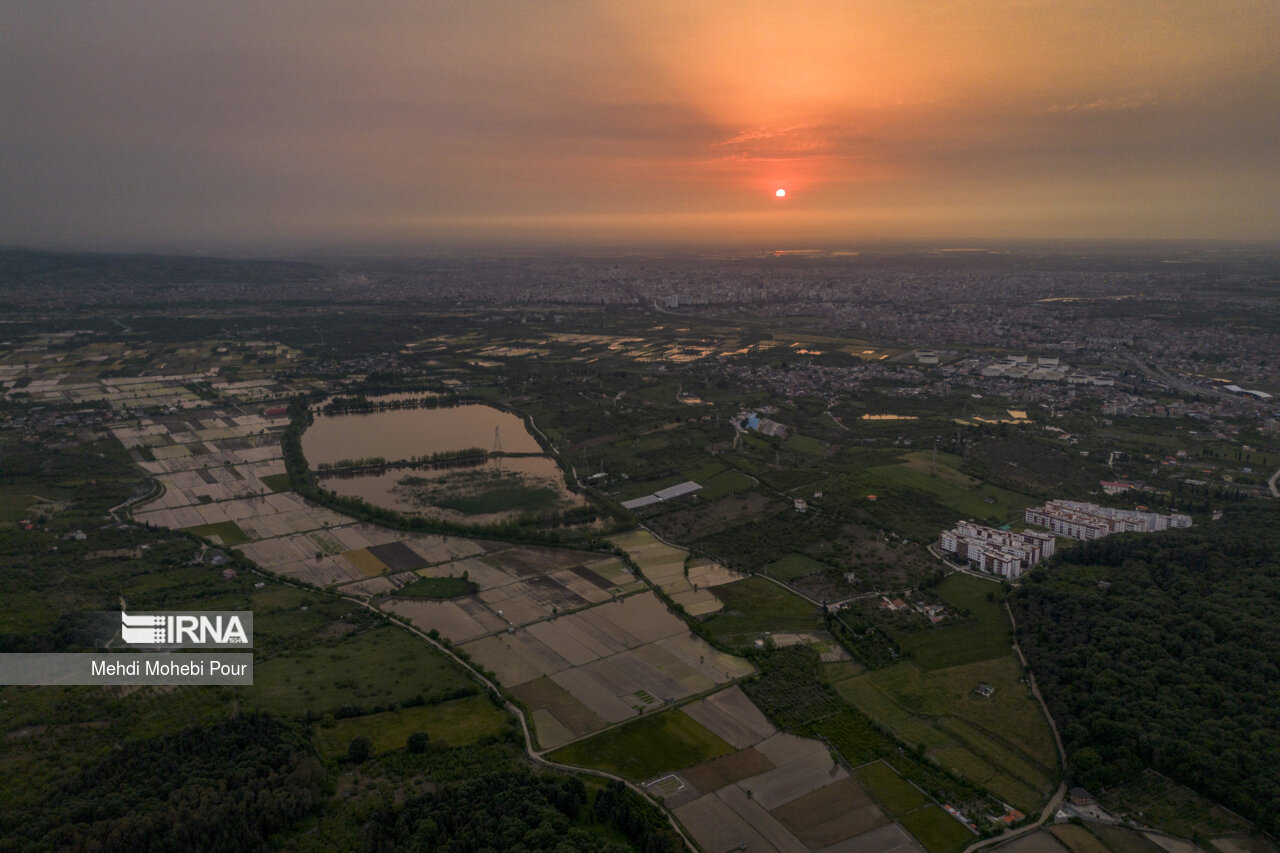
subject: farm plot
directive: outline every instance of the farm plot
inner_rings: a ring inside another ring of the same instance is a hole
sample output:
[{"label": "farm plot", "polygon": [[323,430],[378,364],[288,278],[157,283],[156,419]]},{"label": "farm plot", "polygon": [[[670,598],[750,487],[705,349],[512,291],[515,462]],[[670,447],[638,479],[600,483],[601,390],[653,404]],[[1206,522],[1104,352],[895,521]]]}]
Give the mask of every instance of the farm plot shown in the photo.
[{"label": "farm plot", "polygon": [[683,712],[689,715],[738,749],[744,749],[776,734],[776,729],[738,686],[734,685],[683,707]]},{"label": "farm plot", "polygon": [[845,850],[894,851],[920,851],[908,835],[888,819],[860,783],[834,762],[826,744],[778,732],[736,684],[673,711],[646,717],[559,750],[552,759],[619,772],[633,779],[646,778],[645,786],[664,795],[665,803],[703,849],[733,849],[745,843],[748,850],[773,851]]},{"label": "farm plot", "polygon": [[652,593],[641,593],[462,645],[475,661],[490,670],[534,712],[543,711],[576,737],[608,724],[623,721],[650,708],[673,702],[752,672],[750,663],[719,652],[690,634],[683,622],[668,611]]},{"label": "farm plot", "polygon": [[315,741],[322,758],[333,759],[345,754],[352,739],[362,736],[369,737],[376,753],[404,748],[408,737],[415,732],[425,732],[432,741],[457,746],[473,743],[484,737],[499,734],[508,724],[507,714],[496,708],[484,695],[474,695],[437,704],[419,706],[337,720],[330,726],[320,726],[315,729]]},{"label": "farm plot", "polygon": [[743,579],[745,576],[706,559],[691,560],[689,552],[662,542],[644,529],[613,537],[614,544],[626,551],[645,577],[660,588],[677,604],[692,616],[701,616],[716,612],[723,608],[723,602],[711,592],[710,588]]},{"label": "farm plot", "polygon": [[777,732],[750,747],[679,771],[676,779],[687,784],[671,805],[675,814],[704,849],[727,849],[744,842],[749,850],[782,851],[837,850],[916,851],[920,849],[904,831],[892,823],[858,781],[832,761],[828,748],[822,743]]},{"label": "farm plot", "polygon": [[[924,748],[932,759],[989,788],[993,793],[1029,814],[1052,790],[1057,781],[1057,758],[1052,736],[1038,706],[1019,679],[1017,664],[1010,655],[1006,658],[940,670],[924,671],[907,661],[900,661],[888,667],[836,681],[833,685],[843,698],[890,729],[903,741]],[[979,696],[974,689],[980,682],[996,688],[990,697]]]}]

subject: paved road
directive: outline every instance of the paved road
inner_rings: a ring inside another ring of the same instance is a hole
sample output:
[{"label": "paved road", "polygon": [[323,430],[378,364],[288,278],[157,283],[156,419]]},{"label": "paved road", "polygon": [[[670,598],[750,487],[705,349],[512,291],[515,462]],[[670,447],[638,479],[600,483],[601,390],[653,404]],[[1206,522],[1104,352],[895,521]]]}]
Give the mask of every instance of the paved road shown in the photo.
[{"label": "paved road", "polygon": [[1278,481],[1280,481],[1280,469],[1279,469],[1269,478],[1268,486],[1273,496],[1280,498],[1280,488],[1278,488]]}]

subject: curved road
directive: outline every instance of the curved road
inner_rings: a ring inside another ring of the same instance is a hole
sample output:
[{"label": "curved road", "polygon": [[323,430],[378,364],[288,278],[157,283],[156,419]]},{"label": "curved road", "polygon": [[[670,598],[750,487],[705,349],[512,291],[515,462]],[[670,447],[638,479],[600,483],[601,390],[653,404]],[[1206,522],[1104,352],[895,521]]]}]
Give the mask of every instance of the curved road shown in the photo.
[{"label": "curved road", "polygon": [[1271,477],[1267,483],[1273,497],[1280,498],[1280,488],[1278,488],[1278,481],[1280,481],[1280,469],[1278,469]]}]

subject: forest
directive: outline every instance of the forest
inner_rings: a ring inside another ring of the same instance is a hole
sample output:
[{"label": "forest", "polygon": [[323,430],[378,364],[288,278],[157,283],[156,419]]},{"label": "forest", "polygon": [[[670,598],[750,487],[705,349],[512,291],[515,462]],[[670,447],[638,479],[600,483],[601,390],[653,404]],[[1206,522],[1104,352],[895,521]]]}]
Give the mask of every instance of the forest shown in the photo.
[{"label": "forest", "polygon": [[36,814],[0,811],[0,849],[121,851],[154,850],[250,851],[268,849],[268,838],[291,828],[297,821],[320,810],[325,798],[323,787],[326,771],[313,755],[303,730],[264,715],[243,713],[215,726],[193,727],[174,734],[128,742],[57,791],[50,803]]},{"label": "forest", "polygon": [[1059,554],[1045,571],[1032,573],[1011,597],[1021,644],[1062,733],[1073,776],[1086,787],[1100,788],[1134,778],[1149,766],[1238,812],[1272,834],[1280,830],[1280,673],[1280,509],[1270,502],[1233,506],[1218,521],[1155,535],[1125,534],[1081,544]]},{"label": "forest", "polygon": [[388,803],[376,811],[366,826],[365,849],[373,853],[385,851],[430,851],[434,853],[479,853],[483,851],[554,851],[558,853],[626,853],[635,849],[648,853],[675,853],[685,847],[655,808],[618,782],[609,783],[591,796],[580,778],[537,775],[524,771],[508,771],[455,782],[396,806]]}]

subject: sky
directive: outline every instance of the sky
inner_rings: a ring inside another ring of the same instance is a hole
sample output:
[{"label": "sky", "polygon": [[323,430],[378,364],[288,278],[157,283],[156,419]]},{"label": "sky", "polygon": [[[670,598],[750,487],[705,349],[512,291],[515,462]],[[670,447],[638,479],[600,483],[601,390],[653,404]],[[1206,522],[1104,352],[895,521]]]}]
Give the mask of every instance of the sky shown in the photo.
[{"label": "sky", "polygon": [[462,0],[220,0],[211,3],[164,0],[0,0],[0,245],[83,249],[270,252],[431,250],[450,247],[696,244],[829,245],[876,239],[1045,238],[1280,239],[1280,3],[1269,0],[735,0],[728,2],[689,0]]}]

